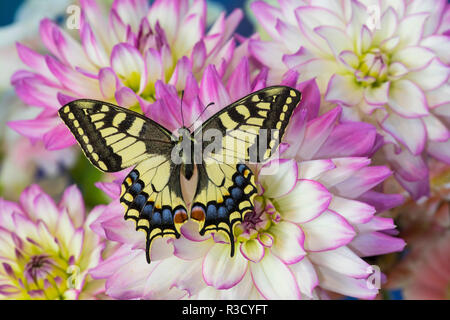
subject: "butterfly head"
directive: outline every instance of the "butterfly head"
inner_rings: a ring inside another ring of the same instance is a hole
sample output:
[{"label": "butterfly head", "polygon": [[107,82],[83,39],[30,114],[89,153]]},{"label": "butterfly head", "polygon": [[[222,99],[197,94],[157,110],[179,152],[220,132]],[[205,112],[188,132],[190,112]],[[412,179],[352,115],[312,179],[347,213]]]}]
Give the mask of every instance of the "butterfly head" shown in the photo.
[{"label": "butterfly head", "polygon": [[177,130],[177,143],[181,144],[182,143],[190,143],[191,139],[192,141],[191,133],[187,127],[183,126]]}]

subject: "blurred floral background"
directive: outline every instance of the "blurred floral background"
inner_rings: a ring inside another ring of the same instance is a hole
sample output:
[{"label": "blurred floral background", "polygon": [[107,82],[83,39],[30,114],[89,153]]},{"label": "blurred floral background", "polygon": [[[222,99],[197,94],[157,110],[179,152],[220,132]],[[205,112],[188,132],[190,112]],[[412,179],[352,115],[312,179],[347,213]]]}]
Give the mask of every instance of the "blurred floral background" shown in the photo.
[{"label": "blurred floral background", "polygon": [[[7,299],[450,299],[450,88],[449,83],[450,41],[450,6],[446,0],[275,0],[271,1],[135,0],[28,0],[0,2],[0,240],[0,298]],[[152,263],[148,265],[145,258],[145,236],[123,217],[124,212],[118,200],[124,173],[104,174],[90,164],[56,113],[61,106],[78,98],[90,98],[111,102],[137,111],[172,130],[182,125],[178,111],[183,89],[186,122],[194,120],[211,101],[216,104],[201,116],[203,120],[244,95],[267,86],[283,84],[301,90],[303,97],[291,120],[284,141],[279,172],[272,176],[255,175],[260,192],[253,211],[236,230],[237,256],[230,260],[227,245],[219,235],[199,237],[195,222],[183,225],[181,239],[157,239],[152,250]]]}]

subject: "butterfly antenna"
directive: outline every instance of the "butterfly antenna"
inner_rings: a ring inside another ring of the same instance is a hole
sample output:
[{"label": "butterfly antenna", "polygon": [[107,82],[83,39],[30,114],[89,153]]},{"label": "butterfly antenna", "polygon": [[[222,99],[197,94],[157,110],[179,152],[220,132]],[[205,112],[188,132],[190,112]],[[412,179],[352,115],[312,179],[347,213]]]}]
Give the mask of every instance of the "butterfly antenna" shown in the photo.
[{"label": "butterfly antenna", "polygon": [[200,119],[200,118],[208,108],[209,107],[215,104],[216,103],[212,102],[208,104],[196,119],[188,128],[189,129],[193,126],[198,119]]},{"label": "butterfly antenna", "polygon": [[182,90],[181,95],[181,104],[180,109],[182,121],[183,128],[184,126],[184,118],[182,106],[183,106],[184,90]]}]

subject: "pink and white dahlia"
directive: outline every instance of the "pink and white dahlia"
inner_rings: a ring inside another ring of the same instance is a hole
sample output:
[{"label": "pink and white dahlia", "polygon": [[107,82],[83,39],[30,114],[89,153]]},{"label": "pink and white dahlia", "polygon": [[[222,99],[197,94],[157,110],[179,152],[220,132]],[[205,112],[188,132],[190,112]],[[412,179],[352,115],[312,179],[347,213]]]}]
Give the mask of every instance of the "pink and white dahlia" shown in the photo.
[{"label": "pink and white dahlia", "polygon": [[22,61],[31,69],[18,71],[10,78],[18,96],[29,105],[43,108],[41,113],[35,119],[15,121],[8,124],[16,131],[32,139],[44,141],[46,147],[51,150],[64,148],[76,143],[73,137],[57,115],[57,110],[67,102],[80,98],[98,99],[115,103],[145,113],[160,94],[155,87],[157,82],[173,84],[178,92],[186,88],[185,75],[188,70],[193,70],[195,77],[200,78],[203,71],[210,63],[216,65],[218,72],[222,75],[230,64],[237,44],[232,35],[242,17],[242,12],[238,9],[227,17],[222,13],[206,33],[206,0],[156,0],[150,6],[147,0],[115,0],[108,13],[93,0],[81,0],[80,41],[76,40],[67,32],[48,19],[41,20],[40,31],[41,39],[51,54],[42,55],[18,42],[17,47],[18,53]]},{"label": "pink and white dahlia", "polygon": [[62,196],[61,200],[57,205],[38,185],[32,185],[23,191],[18,202],[11,202],[0,198],[0,298],[5,299],[83,299],[94,298],[104,291],[103,282],[90,278],[88,270],[98,265],[104,245],[99,237],[90,228],[90,224],[98,217],[100,207],[94,210],[86,217],[83,199],[79,190],[74,186],[68,187]]},{"label": "pink and white dahlia", "polygon": [[[119,250],[91,271],[92,277],[106,279],[106,294],[116,298],[158,299],[162,298],[241,299],[314,299],[326,297],[326,291],[367,299],[375,298],[378,288],[371,283],[374,269],[361,258],[403,250],[404,240],[392,236],[395,227],[392,219],[380,217],[378,213],[399,205],[403,200],[402,196],[373,190],[392,173],[384,166],[370,166],[370,155],[377,147],[376,129],[371,125],[359,122],[340,123],[339,119],[342,108],[336,108],[319,117],[320,94],[314,80],[295,86],[303,92],[303,99],[291,120],[286,138],[281,148],[281,158],[253,168],[259,189],[254,211],[246,215],[243,222],[236,227],[234,236],[236,241],[235,256],[230,259],[230,242],[218,233],[201,237],[198,232],[198,225],[191,220],[181,227],[182,236],[178,239],[159,238],[153,243],[151,255],[152,264],[147,264],[145,256],[145,235],[135,231],[134,223],[123,221],[123,210],[118,200],[121,180],[116,183],[102,183],[98,186],[115,199],[91,227],[97,233],[120,244]],[[217,82],[206,82],[215,93],[221,88]],[[278,164],[278,169],[270,175],[263,174],[273,164]],[[224,96],[227,91],[220,89]]]},{"label": "pink and white dahlia", "polygon": [[340,1],[328,0],[278,0],[279,8],[258,0],[251,5],[258,21],[271,37],[271,41],[252,40],[249,47],[252,54],[264,65],[270,68],[269,79],[279,79],[288,70],[297,70],[303,80],[315,78],[326,101],[344,106],[344,118],[348,120],[361,120],[375,125],[385,141],[384,153],[395,172],[395,176],[405,189],[416,199],[429,193],[427,154],[450,164],[449,103],[449,94],[450,7],[445,0],[381,1],[359,0]]}]

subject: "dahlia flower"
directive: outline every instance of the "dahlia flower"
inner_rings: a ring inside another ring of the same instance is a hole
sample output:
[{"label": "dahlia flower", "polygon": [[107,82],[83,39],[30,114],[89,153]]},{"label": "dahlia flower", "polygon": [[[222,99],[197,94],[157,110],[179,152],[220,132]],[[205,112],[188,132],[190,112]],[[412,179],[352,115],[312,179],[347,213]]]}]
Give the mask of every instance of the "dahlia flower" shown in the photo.
[{"label": "dahlia flower", "polygon": [[82,299],[93,298],[104,291],[102,281],[94,280],[88,275],[88,270],[96,266],[101,261],[101,253],[104,246],[99,237],[90,229],[90,225],[101,212],[99,208],[92,211],[86,218],[84,205],[80,191],[74,186],[68,187],[65,191],[60,202],[56,205],[53,200],[36,185],[32,185],[23,191],[18,202],[11,202],[0,198],[0,298],[5,299]]},{"label": "dahlia flower", "polygon": [[[341,108],[336,108],[319,117],[320,94],[314,80],[295,85],[303,94],[303,99],[290,122],[285,140],[280,148],[282,158],[273,160],[279,167],[274,174],[264,175],[265,169],[274,163],[257,165],[254,170],[259,190],[254,209],[235,230],[236,248],[234,257],[230,258],[230,243],[218,233],[200,237],[196,222],[189,221],[181,227],[182,236],[178,239],[158,238],[153,244],[151,254],[152,264],[147,264],[145,256],[145,234],[135,231],[134,222],[123,222],[123,210],[118,200],[123,175],[115,182],[97,184],[114,200],[105,211],[92,225],[93,230],[108,239],[119,243],[119,249],[90,272],[94,278],[106,279],[106,294],[121,299],[201,298],[244,299],[257,298],[276,299],[325,298],[327,290],[355,297],[371,299],[376,296],[378,289],[370,283],[374,269],[361,258],[403,250],[404,241],[390,235],[395,231],[392,219],[380,217],[377,213],[399,205],[403,200],[403,196],[372,190],[392,173],[384,166],[370,166],[370,155],[378,147],[376,129],[371,125],[358,122],[339,123]],[[215,102],[218,96],[226,100],[233,91],[221,84],[212,67],[205,74],[211,81],[202,82],[199,90],[206,86],[216,94]],[[260,74],[255,82],[249,80],[247,59],[242,59],[241,69],[234,70],[241,85],[235,87],[255,90],[255,85],[265,78]],[[295,74],[287,78],[295,84]],[[174,95],[167,89],[167,99]]]},{"label": "dahlia flower", "polygon": [[17,49],[20,58],[31,69],[17,71],[11,79],[17,94],[27,104],[42,108],[42,112],[34,119],[17,121],[9,123],[10,127],[31,139],[44,141],[46,148],[50,150],[65,148],[76,142],[67,128],[60,120],[56,111],[63,105],[78,98],[90,98],[112,102],[139,112],[146,112],[159,94],[155,88],[157,81],[173,84],[179,92],[187,85],[184,81],[186,70],[194,70],[194,77],[200,77],[206,66],[210,64],[216,64],[219,74],[223,74],[232,61],[236,47],[232,34],[242,17],[242,13],[238,8],[227,17],[222,13],[206,34],[206,0],[156,0],[150,6],[147,0],[115,0],[108,13],[93,0],[81,0],[80,35],[81,42],[75,39],[67,32],[48,19],[42,20],[40,26],[41,37],[50,54],[42,55],[18,42]]},{"label": "dahlia flower", "polygon": [[267,42],[256,40],[250,41],[249,50],[262,64],[270,68],[269,77],[275,81],[289,69],[298,71],[302,80],[315,78],[326,101],[344,106],[343,115],[346,120],[361,120],[375,125],[385,141],[384,155],[394,169],[396,180],[416,199],[428,194],[429,190],[427,162],[425,158],[427,153],[443,162],[450,163],[449,116],[449,89],[450,7],[445,0],[381,1],[359,0],[344,1],[324,0],[278,0],[279,7],[274,7],[262,1],[253,2],[251,7],[258,21],[273,40]]}]

